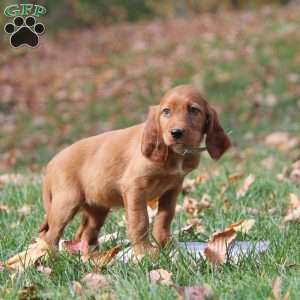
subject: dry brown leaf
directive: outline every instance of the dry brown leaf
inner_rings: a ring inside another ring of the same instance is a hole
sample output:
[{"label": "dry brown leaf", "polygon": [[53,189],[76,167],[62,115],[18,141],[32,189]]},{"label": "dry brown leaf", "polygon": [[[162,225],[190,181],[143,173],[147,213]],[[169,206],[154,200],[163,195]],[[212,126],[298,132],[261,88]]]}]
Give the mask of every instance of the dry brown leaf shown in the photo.
[{"label": "dry brown leaf", "polygon": [[182,186],[182,190],[183,194],[186,194],[191,192],[195,190],[197,186],[206,181],[211,177],[209,175],[206,171],[204,172],[196,177],[196,178],[192,179],[188,178],[185,178]]},{"label": "dry brown leaf", "polygon": [[275,300],[279,300],[281,299],[281,295],[282,291],[281,292],[282,282],[282,278],[280,277],[276,277],[272,282],[272,291],[274,299]]},{"label": "dry brown leaf", "polygon": [[49,251],[51,251],[50,246],[43,240],[38,238],[35,243],[29,245],[28,249],[22,252],[15,255],[6,261],[5,266],[9,269],[18,271],[22,271],[26,268],[33,265],[39,260],[48,256]]},{"label": "dry brown leaf", "polygon": [[274,157],[270,156],[265,159],[261,161],[261,163],[262,167],[263,167],[268,170],[271,170],[273,167],[275,163],[275,161]]},{"label": "dry brown leaf", "polygon": [[17,211],[20,216],[26,216],[30,214],[32,210],[32,206],[28,205],[24,204],[26,205],[21,206]]},{"label": "dry brown leaf", "polygon": [[18,299],[21,300],[30,300],[28,299],[34,300],[38,300],[43,298],[38,297],[38,287],[35,285],[31,284],[31,285],[24,286],[21,290],[18,291]]},{"label": "dry brown leaf", "polygon": [[95,273],[87,273],[81,280],[81,282],[85,284],[88,288],[95,289],[101,289],[105,288],[109,286],[109,284],[107,280],[107,277],[101,274]]},{"label": "dry brown leaf", "polygon": [[190,233],[192,232],[201,233],[205,233],[206,231],[205,227],[201,221],[201,220],[196,218],[192,218],[187,221],[187,225],[183,227],[180,231],[181,232],[186,232]]},{"label": "dry brown leaf", "polygon": [[52,272],[52,269],[51,268],[40,265],[40,266],[37,267],[37,270],[38,272],[46,274],[48,276],[50,276]]},{"label": "dry brown leaf", "polygon": [[255,176],[251,174],[247,176],[244,181],[242,186],[241,187],[237,192],[237,197],[241,197],[245,195],[252,184],[255,180]]},{"label": "dry brown leaf", "polygon": [[289,298],[289,293],[287,292],[283,297],[282,294],[282,278],[278,276],[272,282],[272,291],[273,297],[269,300],[288,300]]},{"label": "dry brown leaf", "polygon": [[10,210],[8,206],[4,204],[0,204],[0,212],[6,212],[6,213],[10,211],[8,210]]},{"label": "dry brown leaf", "polygon": [[298,183],[300,183],[300,160],[299,160],[295,162],[294,162],[292,166],[292,169],[290,173],[289,177],[291,181],[297,184]]},{"label": "dry brown leaf", "polygon": [[171,278],[173,274],[163,269],[157,269],[155,270],[151,270],[149,274],[151,284],[152,283],[154,283],[166,285],[172,285],[173,283]]},{"label": "dry brown leaf", "polygon": [[18,174],[4,174],[0,176],[0,186],[3,185],[10,184],[21,185],[29,181],[27,179],[24,175]]},{"label": "dry brown leaf", "polygon": [[210,198],[208,194],[204,194],[201,199],[199,202],[196,198],[195,198],[187,196],[184,197],[183,204],[183,209],[188,213],[194,216],[198,215],[200,212],[211,207]]},{"label": "dry brown leaf", "polygon": [[287,215],[284,218],[284,222],[295,221],[300,221],[300,200],[297,195],[293,194],[295,193],[290,193],[290,199],[288,207]]},{"label": "dry brown leaf", "polygon": [[185,194],[186,194],[193,191],[195,187],[196,183],[196,180],[195,179],[185,178],[183,182],[182,189],[182,193]]},{"label": "dry brown leaf", "polygon": [[237,232],[242,232],[240,233],[246,234],[248,233],[255,223],[255,220],[253,219],[246,219],[235,223],[231,224],[226,228],[229,229],[233,229]]},{"label": "dry brown leaf", "polygon": [[102,236],[101,235],[98,239],[98,243],[101,244],[106,243],[113,240],[117,239],[118,235],[118,232],[113,232],[115,233],[106,234]]},{"label": "dry brown leaf", "polygon": [[5,269],[5,268],[4,264],[0,261],[0,272],[4,271]]},{"label": "dry brown leaf", "polygon": [[84,297],[84,289],[80,282],[76,281],[73,281],[72,283],[72,287],[76,295],[81,296],[79,297]]},{"label": "dry brown leaf", "polygon": [[202,285],[188,286],[176,286],[175,288],[179,294],[180,295],[186,300],[202,300],[209,299],[213,296],[213,292],[211,288],[206,284]]},{"label": "dry brown leaf", "polygon": [[207,259],[211,262],[215,264],[221,264],[225,262],[226,258],[227,250],[230,244],[235,238],[237,234],[235,230],[231,228],[230,229],[226,229],[223,231],[214,233],[208,242],[208,245],[206,249],[205,247],[204,253]]},{"label": "dry brown leaf", "polygon": [[108,265],[113,259],[116,256],[120,249],[120,246],[116,246],[111,249],[107,251],[94,251],[86,255],[82,256],[82,259],[84,262],[89,261],[98,269],[100,269]]},{"label": "dry brown leaf", "polygon": [[211,262],[216,264],[220,263],[221,264],[225,262],[226,258],[227,250],[231,242],[236,238],[237,232],[248,233],[256,221],[253,219],[245,219],[247,220],[242,220],[238,222],[230,224],[224,231],[214,233],[208,242],[208,246],[204,251],[206,258]]},{"label": "dry brown leaf", "polygon": [[290,134],[286,132],[274,132],[266,137],[265,140],[265,144],[276,147],[280,150],[282,151],[286,151],[290,150],[294,148],[300,144],[300,139],[295,137],[290,136]]},{"label": "dry brown leaf", "polygon": [[34,182],[39,182],[41,178],[40,175],[36,174],[24,175],[16,173],[17,174],[10,173],[12,174],[4,174],[0,175],[0,187],[8,184],[19,185],[25,185]]},{"label": "dry brown leaf", "polygon": [[230,175],[229,174],[228,180],[230,184],[232,184],[236,182],[241,179],[244,175],[245,174],[241,172],[238,172],[234,173]]},{"label": "dry brown leaf", "polygon": [[224,199],[223,203],[223,207],[225,211],[229,210],[231,206],[231,205],[228,199]]}]

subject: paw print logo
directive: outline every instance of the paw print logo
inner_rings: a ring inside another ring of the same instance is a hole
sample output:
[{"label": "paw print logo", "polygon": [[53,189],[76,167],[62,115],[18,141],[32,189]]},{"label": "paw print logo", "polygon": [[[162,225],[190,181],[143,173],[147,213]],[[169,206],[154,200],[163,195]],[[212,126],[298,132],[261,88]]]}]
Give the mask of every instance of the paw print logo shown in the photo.
[{"label": "paw print logo", "polygon": [[36,23],[35,17],[31,16],[26,17],[25,22],[23,17],[17,15],[13,21],[13,23],[7,23],[4,28],[5,32],[11,35],[10,42],[13,47],[18,47],[22,45],[26,45],[30,47],[36,47],[39,42],[39,35],[43,34],[45,30],[44,24],[40,23]]}]

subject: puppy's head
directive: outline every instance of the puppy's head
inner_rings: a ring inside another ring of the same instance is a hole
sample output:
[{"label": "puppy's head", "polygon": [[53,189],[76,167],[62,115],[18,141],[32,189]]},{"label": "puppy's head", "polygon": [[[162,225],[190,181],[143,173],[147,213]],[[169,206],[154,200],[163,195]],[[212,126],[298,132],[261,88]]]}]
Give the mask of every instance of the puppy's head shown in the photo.
[{"label": "puppy's head", "polygon": [[169,148],[182,147],[185,149],[191,149],[199,146],[206,133],[206,146],[210,156],[214,159],[219,159],[222,155],[230,146],[230,141],[220,124],[218,118],[216,111],[204,100],[198,90],[188,85],[183,85],[172,89],[163,96],[159,105],[151,107],[145,124],[142,142],[142,153],[152,161],[161,162],[167,159]]}]

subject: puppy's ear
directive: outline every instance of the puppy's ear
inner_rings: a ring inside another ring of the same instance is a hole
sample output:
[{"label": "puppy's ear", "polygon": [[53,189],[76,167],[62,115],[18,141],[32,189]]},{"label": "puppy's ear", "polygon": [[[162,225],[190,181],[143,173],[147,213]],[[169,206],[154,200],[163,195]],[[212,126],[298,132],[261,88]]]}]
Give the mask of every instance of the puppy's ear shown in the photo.
[{"label": "puppy's ear", "polygon": [[151,160],[155,162],[162,162],[166,160],[168,153],[168,149],[163,140],[159,122],[159,105],[155,106],[151,106],[148,115],[147,119],[145,123],[144,128],[141,145],[142,154]]},{"label": "puppy's ear", "polygon": [[218,160],[231,145],[231,142],[228,136],[224,131],[220,124],[216,111],[208,105],[208,111],[206,131],[206,145],[208,152],[210,155],[214,160]]}]

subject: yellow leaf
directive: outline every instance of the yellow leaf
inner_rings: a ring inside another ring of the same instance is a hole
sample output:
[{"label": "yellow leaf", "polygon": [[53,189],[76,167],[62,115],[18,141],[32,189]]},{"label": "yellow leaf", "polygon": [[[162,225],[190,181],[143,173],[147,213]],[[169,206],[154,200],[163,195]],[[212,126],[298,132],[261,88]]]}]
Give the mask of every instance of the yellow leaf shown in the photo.
[{"label": "yellow leaf", "polygon": [[287,215],[284,218],[284,222],[295,221],[300,221],[300,199],[295,194],[291,193],[290,195],[290,199],[288,207]]},{"label": "yellow leaf", "polygon": [[238,222],[231,224],[228,227],[228,229],[233,229],[237,232],[241,232],[245,234],[248,233],[255,223],[255,220],[253,219],[245,219],[247,220],[242,220]]},{"label": "yellow leaf", "polygon": [[7,261],[5,264],[8,269],[10,269],[18,271],[22,271],[26,268],[33,265],[40,259],[44,257],[48,256],[49,251],[51,250],[49,245],[43,240],[38,238],[35,243],[31,244],[28,248],[28,249],[22,252],[15,255],[9,259]]}]

